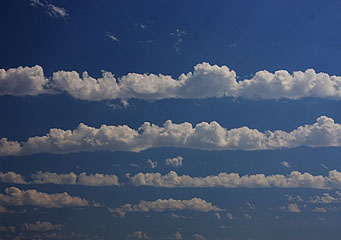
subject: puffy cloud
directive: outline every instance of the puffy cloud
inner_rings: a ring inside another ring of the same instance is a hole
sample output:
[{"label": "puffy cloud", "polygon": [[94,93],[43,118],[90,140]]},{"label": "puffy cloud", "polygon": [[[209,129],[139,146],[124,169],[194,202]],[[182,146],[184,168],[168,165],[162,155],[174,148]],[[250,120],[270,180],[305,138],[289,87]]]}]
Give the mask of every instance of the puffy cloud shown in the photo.
[{"label": "puffy cloud", "polygon": [[115,209],[109,208],[109,211],[115,213],[119,214],[121,216],[125,216],[127,212],[147,212],[152,211],[159,212],[168,211],[172,211],[189,210],[202,212],[217,211],[221,211],[221,209],[211,203],[199,198],[193,198],[189,200],[162,199],[158,199],[154,201],[142,201],[136,205],[129,204],[129,203]]},{"label": "puffy cloud", "polygon": [[213,187],[236,188],[268,188],[272,187],[283,188],[318,188],[320,189],[341,188],[341,172],[334,170],[329,172],[328,176],[315,175],[315,176],[309,173],[301,173],[297,171],[293,171],[288,175],[283,175],[277,174],[265,176],[264,174],[247,175],[241,176],[237,173],[220,173],[217,175],[202,177],[193,177],[186,175],[179,176],[176,172],[172,171],[165,175],[161,175],[161,173],[137,173],[136,175],[132,176],[127,175],[131,184],[138,186],[166,187],[170,188],[179,187]]},{"label": "puffy cloud", "polygon": [[327,212],[327,209],[322,207],[316,207],[312,210],[315,212],[318,212],[323,213]]},{"label": "puffy cloud", "polygon": [[46,0],[31,0],[31,6],[38,7],[38,6],[44,8],[49,16],[52,18],[60,18],[64,19],[68,17],[69,16],[68,12],[64,8],[56,6],[50,3]]},{"label": "puffy cloud", "polygon": [[67,174],[60,174],[47,172],[43,172],[39,171],[39,172],[32,174],[31,177],[33,179],[33,183],[37,183],[39,184],[43,183],[66,184],[84,185],[89,186],[117,186],[119,185],[119,181],[117,176],[115,175],[107,175],[98,173],[92,174],[87,175],[86,173],[82,173],[78,175],[72,172]]},{"label": "puffy cloud", "polygon": [[[128,100],[134,98],[148,100],[154,100],[172,98],[192,99],[195,98],[208,98],[212,97],[217,98],[226,96],[231,97],[240,97],[250,99],[278,99],[283,98],[294,99],[298,99],[306,97],[314,97],[336,99],[341,99],[341,77],[337,76],[330,76],[325,73],[316,73],[313,69],[309,69],[304,72],[300,71],[296,71],[291,74],[285,70],[280,70],[273,73],[266,71],[259,71],[250,79],[245,79],[237,82],[236,72],[225,66],[210,65],[209,63],[204,62],[194,66],[194,71],[187,74],[183,73],[176,80],[170,76],[161,74],[146,74],[130,73],[117,79],[111,72],[102,71],[102,77],[97,79],[91,76],[85,71],[81,75],[77,72],[73,71],[58,71],[52,74],[50,88],[65,92],[78,99],[97,101],[108,99],[115,99]],[[117,37],[113,38],[111,34],[110,38],[117,41]],[[25,95],[25,90],[20,94],[13,95]],[[32,0],[38,3],[39,0]]]},{"label": "puffy cloud", "polygon": [[328,193],[323,193],[322,196],[314,196],[311,200],[312,203],[326,204],[335,203],[341,203],[341,193],[337,191],[336,194],[336,196],[333,196]]},{"label": "puffy cloud", "polygon": [[11,95],[18,96],[31,95],[35,95],[47,93],[51,93],[53,91],[45,89],[48,82],[48,79],[44,77],[43,68],[37,65],[32,67],[25,67],[11,68],[7,70],[3,69],[0,69],[0,95]]},{"label": "puffy cloud", "polygon": [[128,234],[127,237],[127,239],[141,239],[145,240],[149,239],[146,233],[144,233],[141,231],[136,231],[136,232]]},{"label": "puffy cloud", "polygon": [[176,124],[169,120],[165,122],[162,127],[146,122],[137,130],[133,129],[126,125],[114,126],[103,125],[99,128],[90,127],[82,123],[74,130],[50,129],[49,133],[44,136],[31,137],[25,142],[9,141],[5,138],[0,139],[0,155],[23,155],[39,153],[55,153],[62,154],[74,152],[106,150],[113,151],[132,151],[137,152],[151,148],[166,147],[178,147],[209,150],[262,150],[271,149],[294,148],[299,146],[322,147],[341,146],[341,125],[334,122],[334,120],[325,116],[320,116],[314,124],[301,126],[291,132],[287,132],[280,130],[261,132],[256,129],[251,129],[245,126],[228,130],[224,128],[218,123],[214,121],[210,123],[204,122],[199,123],[194,126],[187,122]]},{"label": "puffy cloud", "polygon": [[5,188],[5,194],[0,194],[0,204],[18,206],[30,205],[35,206],[48,208],[52,208],[73,207],[80,206],[84,207],[89,205],[86,200],[78,197],[74,197],[65,192],[61,193],[50,194],[39,192],[35,190],[31,189],[27,190],[21,190],[15,187]]},{"label": "puffy cloud", "polygon": [[169,158],[165,160],[165,164],[168,165],[170,165],[174,167],[181,167],[182,165],[183,158],[180,156],[173,158]]},{"label": "puffy cloud", "polygon": [[226,213],[226,217],[230,220],[233,220],[234,219],[232,214],[230,213]]},{"label": "puffy cloud", "polygon": [[26,184],[26,182],[23,176],[14,172],[11,171],[6,173],[0,172],[0,182],[9,183],[22,184]]},{"label": "puffy cloud", "polygon": [[18,174],[14,172],[10,172],[4,173],[0,172],[0,182],[22,184],[32,183],[37,184],[46,184],[50,183],[57,184],[71,184],[75,185],[98,186],[119,186],[119,178],[115,175],[108,175],[99,173],[91,174],[82,173],[78,175],[72,172],[70,173],[60,173],[62,174],[55,173],[38,171],[38,172],[31,174],[32,182],[27,182],[22,175]]},{"label": "puffy cloud", "polygon": [[49,222],[44,222],[38,221],[34,223],[26,223],[26,222],[22,225],[22,229],[24,230],[31,231],[56,231],[61,230],[62,226],[61,224],[53,224]]},{"label": "puffy cloud", "polygon": [[199,234],[196,234],[192,235],[192,238],[195,240],[205,240],[207,239],[203,236]]},{"label": "puffy cloud", "polygon": [[283,206],[279,208],[283,211],[298,213],[301,212],[301,211],[297,204],[293,203],[290,204],[286,205],[288,206]]}]

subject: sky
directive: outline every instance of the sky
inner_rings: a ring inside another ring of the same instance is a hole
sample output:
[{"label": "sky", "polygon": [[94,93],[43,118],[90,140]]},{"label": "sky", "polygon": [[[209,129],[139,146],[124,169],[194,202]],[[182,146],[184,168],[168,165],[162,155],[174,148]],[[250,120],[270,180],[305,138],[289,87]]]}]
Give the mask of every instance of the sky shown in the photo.
[{"label": "sky", "polygon": [[332,0],[271,1],[173,0],[155,1],[119,0],[113,1],[14,0],[0,2],[0,232],[0,239],[62,239],[123,240],[139,239],[160,240],[288,240],[338,239],[341,232],[341,107],[341,45],[340,14],[341,2]]}]

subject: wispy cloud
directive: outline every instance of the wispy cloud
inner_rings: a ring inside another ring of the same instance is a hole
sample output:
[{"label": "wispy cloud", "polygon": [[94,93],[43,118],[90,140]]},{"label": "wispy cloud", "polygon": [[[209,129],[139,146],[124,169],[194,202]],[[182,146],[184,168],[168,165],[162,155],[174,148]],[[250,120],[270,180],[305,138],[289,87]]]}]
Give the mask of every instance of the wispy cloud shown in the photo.
[{"label": "wispy cloud", "polygon": [[183,30],[178,29],[177,28],[175,32],[171,32],[169,35],[169,36],[174,38],[175,40],[174,47],[177,53],[180,53],[180,45],[183,41],[183,36],[187,34],[187,32]]},{"label": "wispy cloud", "polygon": [[109,32],[107,32],[105,36],[111,40],[115,42],[119,42],[119,41],[118,37],[113,34]]},{"label": "wispy cloud", "polygon": [[31,6],[37,7],[41,7],[45,9],[48,15],[52,18],[58,18],[65,19],[70,16],[66,9],[56,6],[52,4],[46,0],[31,0]]}]

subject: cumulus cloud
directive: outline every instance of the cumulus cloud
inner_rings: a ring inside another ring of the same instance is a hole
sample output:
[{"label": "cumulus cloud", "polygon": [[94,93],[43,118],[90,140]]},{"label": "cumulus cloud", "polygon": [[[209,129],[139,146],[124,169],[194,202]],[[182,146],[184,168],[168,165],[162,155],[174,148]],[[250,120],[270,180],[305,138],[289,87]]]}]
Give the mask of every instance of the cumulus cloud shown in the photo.
[{"label": "cumulus cloud", "polygon": [[288,206],[283,206],[279,208],[283,211],[298,213],[301,212],[301,211],[297,204],[293,203],[290,204],[286,205]]},{"label": "cumulus cloud", "polygon": [[[49,82],[52,89],[66,92],[75,98],[85,100],[96,101],[112,99],[128,100],[133,98],[147,100],[154,100],[174,98],[187,99],[214,98],[219,98],[224,96],[237,98],[239,97],[256,100],[263,99],[278,99],[282,98],[293,99],[298,99],[306,97],[313,97],[333,99],[341,99],[341,77],[337,76],[331,76],[325,73],[316,73],[312,68],[305,71],[296,71],[291,74],[285,70],[281,70],[271,73],[265,70],[257,72],[252,78],[237,81],[236,72],[230,69],[226,66],[210,65],[209,63],[204,62],[194,66],[194,71],[182,74],[176,79],[168,75],[158,74],[148,74],[130,73],[117,79],[112,72],[102,71],[102,77],[98,78],[91,77],[86,71],[81,74],[75,71],[60,71],[54,72]],[[44,76],[40,74],[38,84],[32,86],[26,91],[26,85],[21,87],[17,84],[16,86],[22,90],[12,92],[5,87],[7,94],[20,95],[36,95],[41,93],[42,86],[41,81],[45,81]],[[22,83],[33,82],[24,74],[18,74]],[[106,36],[114,41],[118,41],[117,37],[111,34]],[[39,69],[42,74],[42,68],[35,65],[34,69]],[[8,80],[4,82],[10,85],[12,81]],[[27,71],[33,68],[25,67]]]},{"label": "cumulus cloud", "polygon": [[103,125],[99,128],[90,127],[82,123],[74,130],[50,129],[49,133],[44,136],[31,137],[25,142],[10,141],[6,138],[0,139],[0,156],[9,155],[24,155],[40,153],[55,153],[62,154],[74,152],[107,150],[112,151],[132,151],[137,152],[151,148],[166,147],[177,147],[208,150],[267,150],[287,148],[294,148],[299,146],[322,147],[341,146],[341,125],[334,122],[334,120],[325,116],[320,116],[314,124],[301,126],[289,132],[280,130],[260,132],[256,129],[251,129],[245,126],[228,130],[224,128],[215,121],[210,123],[204,122],[198,123],[193,127],[191,123],[186,122],[178,124],[174,123],[170,120],[166,121],[162,127],[146,122],[139,128],[135,130],[126,125],[114,126]]},{"label": "cumulus cloud", "polygon": [[108,175],[99,173],[91,174],[82,173],[78,175],[72,172],[67,174],[60,174],[47,172],[43,172],[39,171],[39,172],[32,174],[31,177],[33,179],[33,183],[41,184],[43,183],[66,184],[82,185],[91,186],[118,186],[119,184],[119,180],[117,176],[115,175]]},{"label": "cumulus cloud", "polygon": [[44,222],[38,221],[34,223],[26,223],[26,222],[22,225],[22,229],[28,231],[57,231],[61,230],[62,226],[61,224],[53,224],[49,222]]},{"label": "cumulus cloud", "polygon": [[207,239],[203,236],[199,234],[196,234],[192,235],[192,238],[195,240],[205,240]]},{"label": "cumulus cloud", "polygon": [[48,79],[44,77],[43,68],[37,65],[32,67],[25,67],[11,68],[7,70],[3,69],[0,69],[0,95],[10,95],[19,96],[32,95],[34,96],[40,94],[52,93],[52,90],[47,90]]},{"label": "cumulus cloud", "polygon": [[141,239],[145,240],[149,239],[146,233],[145,233],[141,231],[136,231],[136,232],[128,234],[127,237],[128,240],[137,239]]},{"label": "cumulus cloud", "polygon": [[0,204],[15,206],[20,206],[29,205],[48,208],[76,207],[77,206],[83,207],[89,205],[86,200],[78,197],[74,197],[65,192],[61,193],[50,194],[39,192],[33,189],[25,190],[21,190],[15,187],[5,188],[5,194],[0,194]]},{"label": "cumulus cloud", "polygon": [[311,200],[312,203],[326,204],[335,203],[341,203],[341,194],[338,190],[336,193],[336,196],[332,196],[332,195],[328,193],[324,193],[320,196],[314,196]]},{"label": "cumulus cloud", "polygon": [[0,172],[0,182],[7,183],[24,184],[26,184],[26,182],[23,176],[14,172],[11,171],[6,173]]},{"label": "cumulus cloud", "polygon": [[268,188],[272,187],[281,188],[310,188],[327,189],[334,188],[341,189],[341,173],[336,170],[331,170],[327,176],[317,175],[315,176],[309,173],[301,173],[297,171],[293,171],[287,175],[276,174],[267,176],[263,174],[247,175],[241,176],[237,173],[220,173],[217,175],[202,177],[193,177],[186,175],[179,176],[176,172],[172,171],[165,175],[158,173],[138,173],[133,176],[128,176],[130,183],[136,186],[169,187],[167,188],[182,187],[213,187],[236,188]]},{"label": "cumulus cloud", "polygon": [[232,214],[230,213],[226,213],[226,217],[230,220],[233,220],[234,218]]},{"label": "cumulus cloud", "polygon": [[91,174],[82,173],[78,175],[72,172],[70,173],[55,173],[38,171],[38,172],[31,174],[32,181],[26,181],[24,177],[20,174],[14,172],[10,172],[4,173],[0,172],[0,182],[22,184],[26,184],[30,183],[37,184],[46,184],[50,183],[55,184],[70,184],[74,185],[97,186],[119,186],[119,178],[115,175],[108,175],[99,173]]},{"label": "cumulus cloud", "polygon": [[31,6],[37,7],[41,7],[45,9],[48,15],[52,18],[60,18],[64,19],[68,17],[69,16],[68,12],[64,8],[56,6],[45,0],[31,0]]},{"label": "cumulus cloud", "polygon": [[174,167],[181,167],[182,165],[183,158],[180,156],[173,158],[169,158],[165,160],[165,164],[168,165],[170,165]]},{"label": "cumulus cloud", "polygon": [[108,210],[113,213],[119,214],[121,217],[125,216],[127,212],[146,212],[153,211],[157,212],[170,211],[174,211],[187,210],[203,212],[216,211],[221,211],[221,209],[211,203],[199,198],[193,198],[189,200],[164,199],[158,199],[154,201],[142,201],[136,205],[128,204],[124,204],[123,206],[114,209],[110,208]]}]

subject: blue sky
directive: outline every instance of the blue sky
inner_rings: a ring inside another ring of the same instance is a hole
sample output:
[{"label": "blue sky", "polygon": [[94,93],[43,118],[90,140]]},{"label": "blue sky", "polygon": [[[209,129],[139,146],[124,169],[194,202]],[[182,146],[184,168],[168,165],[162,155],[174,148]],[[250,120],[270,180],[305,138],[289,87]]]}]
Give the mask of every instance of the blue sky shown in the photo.
[{"label": "blue sky", "polygon": [[16,0],[1,2],[0,75],[0,233],[1,239],[190,239],[198,240],[337,239],[340,234],[341,188],[341,110],[341,72],[339,66],[341,56],[340,1],[200,1],[87,1]]}]

